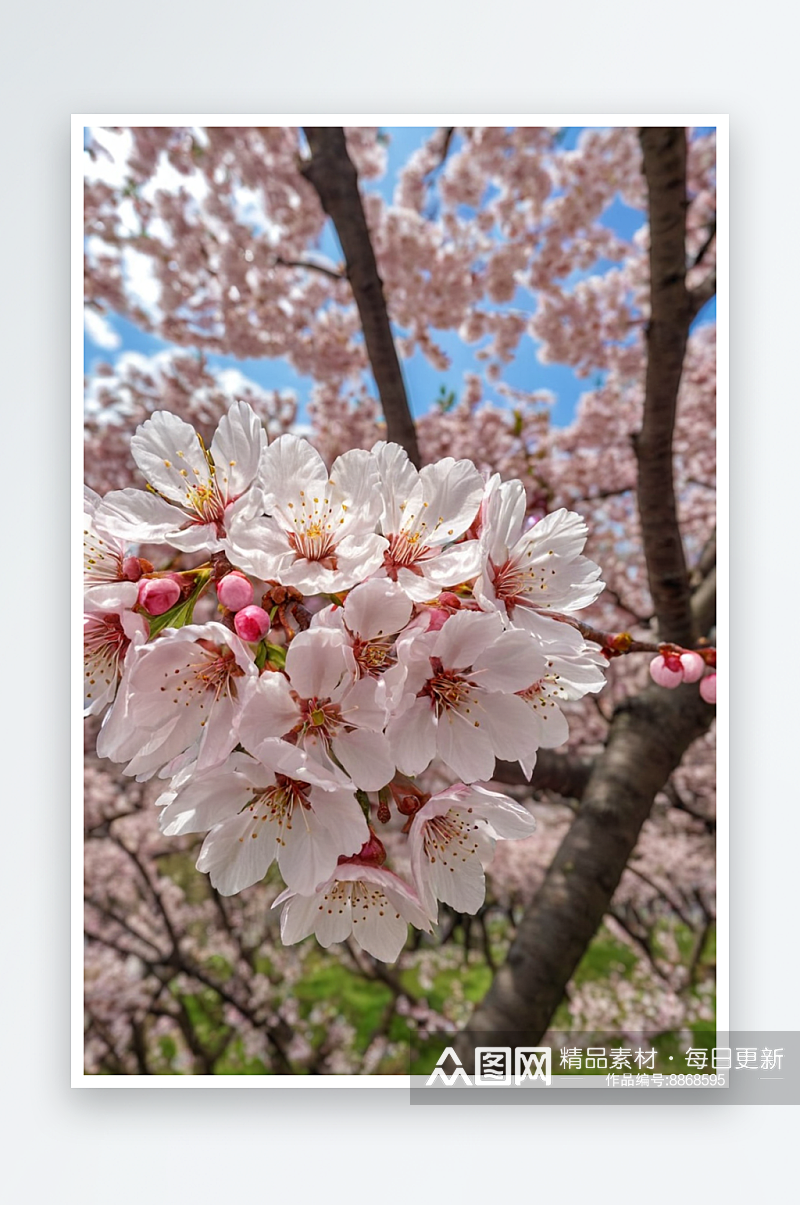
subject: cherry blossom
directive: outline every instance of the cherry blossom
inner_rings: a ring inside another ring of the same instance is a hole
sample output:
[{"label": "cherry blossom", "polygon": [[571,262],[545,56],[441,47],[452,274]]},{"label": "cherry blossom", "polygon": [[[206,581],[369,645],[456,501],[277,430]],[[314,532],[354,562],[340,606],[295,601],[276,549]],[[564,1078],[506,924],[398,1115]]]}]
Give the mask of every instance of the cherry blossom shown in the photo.
[{"label": "cherry blossom", "polygon": [[222,537],[227,527],[236,518],[254,514],[259,498],[252,490],[267,437],[251,406],[240,401],[221,419],[208,452],[192,426],[170,412],[158,411],[140,427],[131,441],[131,451],[152,492],[132,490],[112,491],[97,509],[97,519],[121,538],[139,542],[167,542],[184,551],[217,551],[223,549]]},{"label": "cherry blossom", "polygon": [[140,573],[137,562],[132,565],[126,555],[126,546],[104,529],[98,528],[96,514],[101,498],[92,490],[84,486],[83,572],[85,605],[88,609],[109,610],[115,608],[130,609],[136,604],[138,592],[137,579]]},{"label": "cherry blossom", "polygon": [[413,889],[390,870],[353,861],[345,861],[338,866],[334,875],[311,896],[302,896],[288,889],[277,898],[273,906],[284,905],[281,917],[281,938],[285,945],[292,945],[313,933],[323,948],[353,938],[360,947],[377,958],[390,963],[396,961],[406,941],[409,923],[426,932],[431,931],[431,920]]},{"label": "cherry blossom", "polygon": [[388,724],[387,733],[398,768],[409,775],[422,772],[436,755],[464,782],[491,778],[496,757],[514,760],[535,752],[535,739],[526,704],[513,693],[528,686],[545,668],[544,659],[527,633],[506,631],[499,616],[465,611],[454,614],[439,631],[400,643],[398,649],[407,671],[406,694],[409,705]]},{"label": "cherry blossom", "polygon": [[340,856],[358,853],[369,834],[364,816],[344,775],[329,777],[299,749],[280,741],[264,741],[258,759],[236,752],[221,766],[200,775],[192,774],[183,785],[164,794],[157,803],[165,804],[160,819],[161,831],[169,836],[210,830],[203,844],[197,865],[223,895],[232,895],[263,879],[272,861],[276,858],[283,878],[293,891],[310,894],[333,874]]},{"label": "cherry blossom", "polygon": [[436,901],[441,900],[460,912],[473,914],[482,906],[485,895],[484,869],[490,864],[497,838],[526,838],[534,832],[535,822],[530,813],[504,796],[481,787],[457,784],[433,796],[415,814],[409,833],[409,845],[413,875],[419,896],[430,915],[436,916]]},{"label": "cherry blossom", "polygon": [[126,655],[132,642],[139,643],[147,639],[147,625],[144,619],[130,611],[124,611],[120,614],[112,612],[94,612],[84,615],[83,637],[84,641],[84,715],[100,714],[115,697],[122,674]]},{"label": "cherry blossom", "polygon": [[247,648],[235,634],[216,621],[202,625],[188,625],[176,630],[168,629],[154,642],[138,647],[125,668],[118,695],[98,738],[98,754],[120,762],[127,761],[124,773],[147,779],[157,772],[171,772],[179,755],[189,754],[185,761],[195,761],[198,771],[221,763],[237,744],[237,730],[241,708],[240,694],[246,680],[258,674]]},{"label": "cherry blossom", "polygon": [[399,445],[380,442],[371,449],[379,467],[383,508],[380,528],[389,541],[383,564],[385,573],[401,586],[410,599],[420,602],[435,598],[444,587],[453,586],[474,576],[479,566],[480,548],[476,540],[455,543],[467,530],[475,517],[483,495],[483,481],[473,464],[448,457],[417,472]]},{"label": "cherry blossom", "polygon": [[332,592],[352,587],[380,564],[387,542],[374,531],[380,509],[377,471],[366,453],[356,449],[337,458],[329,473],[320,455],[304,440],[285,434],[268,447],[262,462],[265,516],[257,518],[241,513],[233,518],[225,545],[230,557],[240,568],[265,580],[276,578],[307,593]]},{"label": "cherry blossom", "polygon": [[520,482],[502,483],[495,477],[488,488],[483,518],[481,542],[487,565],[475,584],[475,597],[485,610],[496,609],[513,624],[547,639],[554,639],[554,624],[543,614],[552,610],[568,614],[584,608],[595,601],[604,588],[598,566],[581,554],[585,545],[588,529],[582,517],[562,508],[546,516],[528,530],[524,531],[525,497]]},{"label": "cherry blossom", "polygon": [[394,774],[394,765],[383,729],[386,723],[386,693],[382,682],[370,677],[357,678],[351,668],[352,661],[344,637],[336,631],[321,628],[297,634],[286,653],[286,674],[268,673],[253,681],[245,697],[238,737],[246,749],[258,757],[264,739],[293,735],[298,744],[328,770],[340,762],[357,786],[364,790],[377,790],[387,784]]}]

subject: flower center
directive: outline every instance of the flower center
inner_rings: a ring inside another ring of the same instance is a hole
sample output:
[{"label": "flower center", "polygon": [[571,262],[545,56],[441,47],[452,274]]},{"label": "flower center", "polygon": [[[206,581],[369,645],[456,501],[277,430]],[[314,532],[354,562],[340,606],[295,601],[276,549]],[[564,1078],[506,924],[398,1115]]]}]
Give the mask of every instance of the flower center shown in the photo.
[{"label": "flower center", "polygon": [[102,687],[106,688],[121,675],[121,664],[130,642],[122,628],[118,614],[108,614],[91,619],[84,626],[84,654],[85,658],[86,698],[92,699],[96,693],[97,679],[101,679]]},{"label": "flower center", "polygon": [[301,715],[301,720],[292,731],[301,737],[311,733],[320,738],[328,745],[342,724],[340,707],[329,699],[312,699],[298,699]]},{"label": "flower center", "polygon": [[[435,709],[437,716],[443,711],[449,709],[457,710],[467,702],[477,703],[474,693],[474,684],[452,670],[445,669],[432,657],[431,662],[435,671],[433,676],[428,680],[420,693],[429,696]],[[469,707],[465,711],[469,715]]]},{"label": "flower center", "polygon": [[[446,853],[458,860],[465,861],[478,851],[479,845],[470,834],[480,826],[466,822],[457,811],[450,809],[445,815],[433,817],[425,823],[423,840],[424,854],[432,864],[439,859],[444,867],[448,866]],[[455,843],[455,849],[449,847]]]},{"label": "flower center", "polygon": [[359,638],[355,638],[353,645],[353,651],[359,676],[379,676],[397,661],[390,641],[363,641]]},{"label": "flower center", "polygon": [[421,572],[416,566],[417,562],[426,558],[429,552],[428,547],[422,541],[419,532],[406,533],[402,532],[389,536],[389,547],[384,554],[384,567],[391,578],[396,581],[397,569],[404,568],[410,569],[421,576]]}]

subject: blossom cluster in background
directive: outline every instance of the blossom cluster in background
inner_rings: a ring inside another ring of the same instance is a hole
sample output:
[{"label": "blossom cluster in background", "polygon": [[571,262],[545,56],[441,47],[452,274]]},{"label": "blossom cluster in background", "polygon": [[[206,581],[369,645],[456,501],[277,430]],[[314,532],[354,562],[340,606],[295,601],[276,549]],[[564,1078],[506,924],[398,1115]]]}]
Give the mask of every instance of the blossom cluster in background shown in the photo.
[{"label": "blossom cluster in background", "polygon": [[[429,932],[442,903],[462,913],[476,913],[484,903],[485,872],[498,838],[526,838],[535,826],[528,810],[488,787],[498,757],[532,774],[538,749],[559,746],[569,735],[561,704],[603,689],[606,659],[570,621],[601,593],[600,569],[582,554],[588,530],[579,515],[562,508],[531,525],[522,484],[482,475],[469,460],[446,457],[417,471],[399,446],[382,442],[340,454],[329,467],[307,441],[287,433],[270,442],[251,406],[239,401],[222,417],[208,449],[189,422],[159,410],[136,431],[131,450],[149,488],[85,494],[86,711],[104,716],[96,749],[138,780],[167,779],[158,800],[164,834],[207,833],[197,864],[224,897],[261,881],[275,860],[283,879],[281,930],[286,945],[315,933],[323,947],[350,937],[368,954],[394,962],[406,942],[408,924]],[[403,875],[387,864],[386,837],[402,836],[407,866]],[[446,784],[432,794],[418,777],[434,765]]]}]

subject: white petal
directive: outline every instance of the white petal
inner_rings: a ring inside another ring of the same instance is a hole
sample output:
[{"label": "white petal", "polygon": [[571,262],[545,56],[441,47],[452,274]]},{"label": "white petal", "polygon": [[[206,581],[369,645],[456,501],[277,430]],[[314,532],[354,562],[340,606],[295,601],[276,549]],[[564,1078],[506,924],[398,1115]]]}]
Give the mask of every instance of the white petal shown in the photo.
[{"label": "white petal", "polygon": [[332,506],[337,510],[341,506],[346,507],[347,515],[346,530],[374,531],[381,513],[382,505],[379,476],[375,461],[371,454],[363,449],[351,449],[337,458],[331,467],[329,480]]},{"label": "white petal", "polygon": [[330,698],[347,670],[345,655],[345,639],[343,634],[332,629],[316,628],[296,635],[289,646],[286,657],[286,671],[291,681],[292,687],[302,699],[321,698]]},{"label": "white petal", "polygon": [[484,494],[484,480],[470,460],[455,461],[451,456],[423,468],[420,473],[428,518],[424,541],[429,545],[449,543],[461,536],[475,519]]},{"label": "white petal", "polygon": [[397,534],[401,529],[403,518],[403,508],[418,483],[419,475],[402,447],[394,443],[379,442],[375,444],[372,450],[381,478],[381,487],[380,492],[383,505],[383,513],[381,527],[384,534]]},{"label": "white petal", "polygon": [[[293,509],[297,507],[301,491],[310,491],[317,487],[323,488],[328,480],[328,474],[321,456],[307,441],[291,434],[284,434],[269,446],[263,456],[261,470],[267,509],[273,513],[277,510],[289,531],[294,527]],[[288,507],[289,502],[295,503],[293,508]]]},{"label": "white petal", "polygon": [[490,734],[484,727],[478,726],[481,722],[465,717],[452,709],[448,709],[439,717],[436,733],[438,755],[464,783],[491,779],[495,765],[495,754]]},{"label": "white petal", "polygon": [[283,737],[300,721],[300,711],[291,696],[289,683],[281,673],[265,673],[255,681],[246,685],[238,727],[238,738],[245,749],[257,756],[260,748],[268,738]]},{"label": "white petal", "polygon": [[547,672],[545,659],[533,638],[525,631],[509,631],[503,633],[477,656],[473,664],[473,680],[486,690],[514,692],[525,689]]},{"label": "white petal", "polygon": [[232,895],[262,880],[275,857],[276,843],[267,832],[263,831],[266,826],[260,822],[258,811],[253,812],[248,808],[243,813],[220,824],[210,831],[203,844],[197,863],[197,869],[209,874],[212,885],[224,896]]},{"label": "white petal", "polygon": [[372,732],[362,729],[357,729],[334,738],[332,744],[333,752],[357,786],[366,791],[378,790],[387,784],[394,776],[395,765],[387,739],[382,733]]},{"label": "white petal", "polygon": [[[313,933],[317,919],[320,896],[302,896],[291,893],[286,899],[281,917],[281,940],[284,945],[290,945],[295,944]],[[283,897],[279,897],[274,903],[279,903]]]},{"label": "white petal", "polygon": [[[505,760],[516,760],[520,757],[533,753],[538,745],[536,729],[531,723],[531,710],[528,704],[517,695],[495,693],[484,696],[485,714],[482,721],[491,739],[496,756]],[[490,779],[491,774],[474,777]]]},{"label": "white petal", "polygon": [[497,614],[461,610],[447,620],[440,632],[434,648],[434,655],[440,658],[446,668],[465,668],[472,665],[483,650],[503,632],[503,622]]},{"label": "white petal", "polygon": [[412,607],[402,588],[387,579],[379,579],[365,582],[357,586],[348,594],[344,607],[344,617],[350,631],[365,640],[370,640],[400,631],[408,622],[411,616]]},{"label": "white petal", "polygon": [[432,705],[428,698],[416,699],[406,711],[392,720],[387,727],[387,734],[395,764],[404,774],[415,775],[420,773],[428,767],[436,752],[436,723]]},{"label": "white petal", "polygon": [[98,508],[96,518],[109,532],[127,541],[135,543],[166,543],[189,521],[185,513],[156,495],[132,488],[108,493]]},{"label": "white petal", "polygon": [[139,428],[131,440],[132,455],[148,483],[162,495],[181,505],[186,501],[188,487],[199,485],[211,486],[211,471],[194,427],[168,411],[157,411]]},{"label": "white petal", "polygon": [[250,405],[240,400],[221,418],[210,449],[215,467],[215,481],[224,499],[238,498],[256,477],[261,456],[266,447],[266,431]]}]

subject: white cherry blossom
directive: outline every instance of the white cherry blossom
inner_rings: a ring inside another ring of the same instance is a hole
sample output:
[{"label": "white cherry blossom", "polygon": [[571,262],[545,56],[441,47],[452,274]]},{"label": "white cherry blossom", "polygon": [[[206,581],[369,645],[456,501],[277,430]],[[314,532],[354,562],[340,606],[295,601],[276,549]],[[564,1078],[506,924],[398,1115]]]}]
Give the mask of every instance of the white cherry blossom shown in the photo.
[{"label": "white cherry blossom", "polygon": [[326,608],[313,617],[312,628],[323,627],[340,632],[352,658],[352,669],[356,676],[380,678],[386,690],[387,704],[391,709],[401,695],[405,672],[404,664],[398,662],[394,639],[406,626],[411,618],[413,606],[402,588],[388,579],[375,578],[358,585],[348,593],[344,605]]},{"label": "white cherry blossom", "polygon": [[530,836],[535,828],[535,821],[529,812],[505,796],[480,787],[457,784],[431,798],[415,815],[409,831],[409,844],[413,877],[420,898],[429,914],[436,916],[437,899],[448,904],[458,912],[473,914],[482,906],[485,896],[484,870],[491,860],[497,838],[522,838]]},{"label": "white cherry blossom", "polygon": [[133,542],[168,543],[184,551],[221,551],[226,530],[236,516],[244,521],[255,514],[261,495],[254,485],[266,443],[266,432],[249,404],[238,401],[220,421],[208,452],[193,426],[167,411],[158,411],[139,427],[131,442],[132,455],[148,483],[149,492],[132,489],[109,492],[97,509],[97,518],[111,533]]},{"label": "white cherry blossom", "polygon": [[[577,630],[565,624],[559,624],[558,643],[541,645],[545,660],[545,671],[524,690],[516,693],[530,706],[537,748],[555,748],[565,743],[569,735],[568,721],[561,708],[561,703],[579,700],[587,694],[599,692],[605,686],[605,673],[608,663],[597,645],[585,642]],[[529,780],[536,761],[535,754],[519,757],[519,762]]]},{"label": "white cherry blossom", "polygon": [[464,782],[491,779],[496,757],[513,760],[535,753],[535,736],[527,704],[514,693],[528,686],[546,669],[542,654],[526,632],[505,630],[500,616],[471,611],[458,611],[437,631],[399,642],[399,655],[406,665],[405,709],[390,721],[387,732],[397,766],[404,774],[420,774],[436,755]]},{"label": "white cherry blossom", "polygon": [[265,673],[247,688],[238,736],[245,748],[258,757],[264,739],[292,736],[296,743],[328,771],[341,765],[357,786],[364,790],[378,790],[392,779],[395,767],[383,729],[386,723],[386,693],[382,682],[371,677],[357,678],[352,668],[352,655],[340,631],[318,628],[296,635],[286,653],[286,673]]},{"label": "white cherry blossom", "polygon": [[95,492],[84,486],[83,537],[83,553],[84,605],[87,610],[129,610],[136,605],[138,590],[137,582],[126,577],[125,569],[126,551],[124,544],[97,524],[96,511],[102,500]]},{"label": "white cherry blossom", "polygon": [[193,774],[178,789],[165,793],[158,802],[165,805],[160,817],[160,827],[166,835],[208,831],[197,862],[197,869],[209,874],[212,885],[223,895],[232,895],[261,880],[275,858],[285,881],[292,890],[308,895],[333,875],[339,857],[359,852],[370,832],[350,782],[340,773],[337,779],[325,774],[303,751],[282,741],[264,741],[258,759],[236,752],[221,766],[200,775]]},{"label": "white cherry blossom", "polygon": [[84,715],[100,714],[114,698],[122,675],[125,659],[132,642],[138,645],[147,639],[147,625],[144,619],[130,611],[123,611],[119,614],[112,612],[93,612],[84,615]]},{"label": "white cherry blossom", "polygon": [[139,648],[124,672],[118,695],[98,738],[98,754],[127,764],[124,772],[144,781],[160,770],[162,775],[175,773],[184,763],[195,762],[198,772],[223,762],[236,746],[241,701],[240,692],[246,680],[258,675],[249,648],[224,625],[212,622],[166,630],[152,643]]},{"label": "white cherry blossom", "polygon": [[483,568],[474,586],[474,596],[485,611],[496,610],[514,626],[521,627],[545,639],[553,639],[553,621],[546,616],[548,611],[571,613],[586,607],[598,597],[605,585],[599,581],[600,568],[582,554],[588,531],[582,516],[562,508],[546,516],[525,532],[525,491],[519,481],[501,483],[497,474],[489,483],[482,516],[481,546],[483,555]]},{"label": "white cherry blossom", "polygon": [[324,948],[352,937],[368,954],[387,962],[396,962],[406,942],[408,922],[427,932],[431,932],[431,921],[415,892],[398,876],[388,869],[365,865],[355,861],[346,861],[339,865],[331,879],[320,887],[314,895],[303,896],[287,890],[276,899],[273,906],[285,905],[281,916],[281,938],[285,945],[295,944],[313,933]]},{"label": "white cherry blossom", "polygon": [[371,450],[380,472],[383,507],[380,527],[389,542],[382,571],[399,584],[413,601],[424,602],[436,597],[443,589],[463,582],[476,575],[480,562],[480,545],[474,540],[455,543],[468,529],[477,515],[484,489],[483,479],[471,462],[448,457],[417,471],[402,448],[398,444],[379,442]]},{"label": "white cherry blossom", "polygon": [[264,580],[276,580],[309,594],[345,590],[364,579],[380,565],[388,542],[375,531],[381,507],[377,469],[368,452],[354,448],[336,459],[329,474],[321,457],[305,440],[285,434],[268,447],[262,462],[265,516],[238,516],[231,524],[226,546],[229,557],[239,568]]}]

